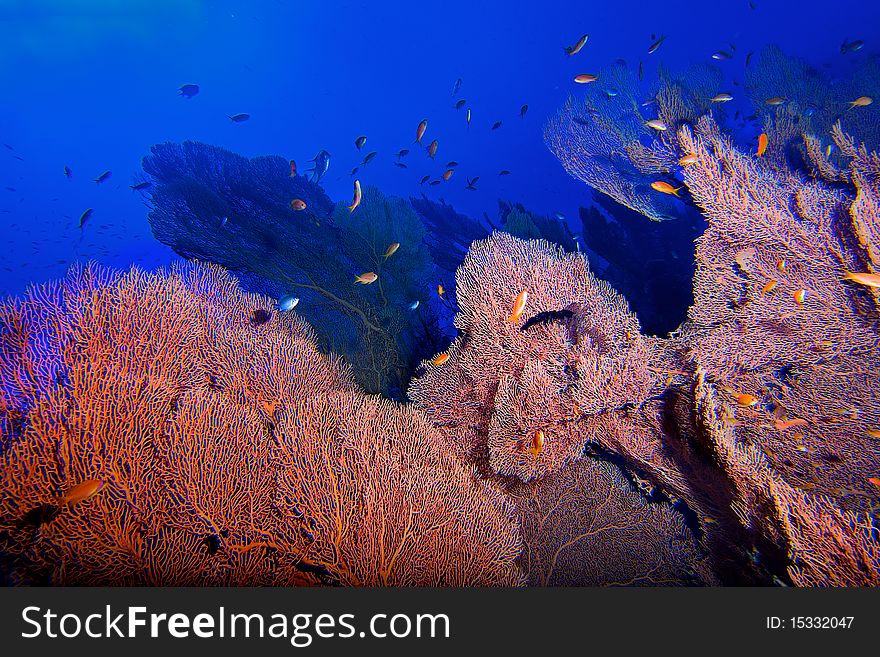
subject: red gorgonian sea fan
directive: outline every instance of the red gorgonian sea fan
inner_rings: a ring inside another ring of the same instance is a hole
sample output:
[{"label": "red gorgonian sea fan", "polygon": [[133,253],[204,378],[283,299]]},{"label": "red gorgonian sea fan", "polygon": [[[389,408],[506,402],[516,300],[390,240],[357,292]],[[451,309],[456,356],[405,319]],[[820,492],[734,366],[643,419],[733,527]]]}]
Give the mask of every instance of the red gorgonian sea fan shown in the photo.
[{"label": "red gorgonian sea fan", "polygon": [[[32,288],[24,298],[0,304],[0,372],[2,379],[0,540],[12,581],[59,584],[242,585],[340,584],[345,585],[515,585],[523,579],[515,563],[521,547],[510,503],[495,489],[476,480],[438,431],[413,410],[360,393],[341,363],[318,352],[310,328],[294,314],[273,312],[267,298],[241,293],[231,276],[216,267],[187,265],[165,273],[113,273],[94,267],[75,269],[59,282]],[[267,321],[252,321],[258,309],[269,315]]]}]

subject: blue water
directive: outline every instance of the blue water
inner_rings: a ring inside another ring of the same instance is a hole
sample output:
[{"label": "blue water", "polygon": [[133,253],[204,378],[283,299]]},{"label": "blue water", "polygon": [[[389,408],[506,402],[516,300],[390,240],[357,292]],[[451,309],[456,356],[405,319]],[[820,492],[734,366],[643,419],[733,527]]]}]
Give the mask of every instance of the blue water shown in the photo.
[{"label": "blue water", "polygon": [[[660,63],[673,69],[710,59],[711,52],[736,46],[734,59],[717,63],[731,83],[742,79],[744,54],[772,43],[822,69],[831,81],[880,47],[880,3],[850,0],[832,3],[756,0],[752,10],[747,2],[517,2],[494,0],[419,3],[388,0],[352,1],[6,0],[0,4],[0,141],[13,148],[0,147],[1,294],[19,293],[27,283],[58,277],[76,259],[92,259],[121,268],[133,263],[152,268],[177,257],[151,237],[143,197],[128,188],[141,177],[140,161],[153,143],[191,139],[218,145],[247,156],[274,154],[298,161],[301,170],[320,148],[332,153],[331,171],[322,183],[333,200],[351,199],[351,171],[370,150],[379,154],[357,177],[389,194],[443,198],[468,215],[497,214],[498,199],[520,202],[534,212],[572,217],[592,198],[586,186],[568,176],[542,142],[543,123],[573,89],[572,76],[600,69],[620,58],[634,66],[644,60],[646,80],[654,76]],[[430,138],[440,139],[435,163],[412,147],[418,121],[428,118]],[[438,187],[419,186],[422,175],[439,176],[448,160],[461,162],[453,181]],[[591,37],[580,55],[568,59],[562,50],[586,31]],[[76,220],[87,207],[95,208],[90,227],[81,241]],[[841,41],[859,38],[867,43],[862,52],[840,55]],[[190,100],[176,95],[179,85],[197,83],[201,92]],[[474,114],[470,128],[453,103],[463,97]],[[652,34],[669,36],[657,54],[646,55]],[[392,165],[400,148],[412,148],[405,171]],[[477,192],[465,190],[465,178],[480,175]],[[248,122],[233,124],[226,115],[250,113]],[[113,177],[99,185],[92,180],[107,169]],[[359,134],[368,136],[363,152],[353,146]],[[457,97],[451,88],[458,77],[463,81]],[[525,119],[518,115],[522,104],[530,105]],[[70,181],[62,174],[65,165],[73,169]]]}]

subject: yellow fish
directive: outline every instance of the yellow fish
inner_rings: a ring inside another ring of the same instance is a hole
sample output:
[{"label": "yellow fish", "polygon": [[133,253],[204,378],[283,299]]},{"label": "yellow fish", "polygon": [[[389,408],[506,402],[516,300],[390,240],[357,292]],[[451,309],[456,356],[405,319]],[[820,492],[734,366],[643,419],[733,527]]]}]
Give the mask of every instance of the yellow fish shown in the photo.
[{"label": "yellow fish", "polygon": [[362,199],[362,195],[361,186],[359,180],[354,180],[354,191],[353,200],[351,204],[347,206],[351,214],[359,205]]},{"label": "yellow fish", "polygon": [[658,119],[653,119],[646,122],[645,125],[656,130],[661,131],[665,131],[669,128],[662,120]]},{"label": "yellow fish", "polygon": [[451,356],[447,353],[441,353],[432,360],[432,364],[436,366],[440,366],[446,363]]},{"label": "yellow fish", "polygon": [[876,288],[880,288],[880,275],[872,273],[862,272],[852,272],[846,271],[844,275],[844,279],[870,287]]},{"label": "yellow fish", "polygon": [[104,482],[100,480],[95,479],[93,480],[87,480],[70,488],[62,495],[58,499],[58,504],[67,504],[71,505],[87,499],[99,492],[104,486]]},{"label": "yellow fish", "polygon": [[395,242],[389,245],[382,256],[386,259],[393,255],[399,248],[401,243]]},{"label": "yellow fish", "polygon": [[573,46],[569,46],[565,47],[565,51],[569,57],[579,53],[586,43],[589,37],[589,34],[584,34]]},{"label": "yellow fish", "polygon": [[745,393],[737,395],[736,400],[739,405],[745,407],[749,407],[757,405],[759,400],[755,396]]},{"label": "yellow fish", "polygon": [[299,199],[295,199],[290,202],[290,206],[293,210],[297,211],[301,211],[306,209],[307,205],[303,200]]},{"label": "yellow fish", "polygon": [[438,284],[437,289],[438,295],[442,298],[445,292],[444,288],[442,284]]},{"label": "yellow fish", "polygon": [[776,264],[776,267],[778,271],[783,272],[786,270],[786,262],[783,258],[783,260],[779,260]]},{"label": "yellow fish", "polygon": [[856,107],[865,107],[873,103],[873,98],[866,96],[862,96],[849,103],[850,107],[849,108],[850,110]]},{"label": "yellow fish", "polygon": [[543,430],[536,430],[531,438],[529,450],[528,450],[532,455],[536,456],[542,452],[545,442],[545,436]]},{"label": "yellow fish", "polygon": [[688,154],[678,159],[678,164],[682,166],[688,166],[697,162],[698,159],[696,154]]},{"label": "yellow fish", "polygon": [[580,74],[575,77],[574,80],[576,83],[583,84],[594,82],[598,80],[598,75],[588,74]]},{"label": "yellow fish", "polygon": [[763,286],[762,291],[763,294],[766,294],[770,292],[777,286],[777,282],[775,279],[771,279]]},{"label": "yellow fish", "polygon": [[516,298],[513,305],[511,314],[506,321],[509,323],[517,322],[522,316],[528,297],[527,291],[522,291]]},{"label": "yellow fish", "polygon": [[421,143],[421,140],[425,133],[427,128],[428,122],[426,118],[418,124],[416,134],[416,143]]},{"label": "yellow fish", "polygon": [[760,157],[764,155],[767,149],[768,145],[768,137],[766,133],[762,133],[758,139],[757,156]]},{"label": "yellow fish", "polygon": [[378,275],[374,272],[367,272],[356,277],[354,283],[359,283],[365,285],[374,283],[378,279]]},{"label": "yellow fish", "polygon": [[655,190],[662,193],[673,195],[678,197],[678,193],[683,187],[674,188],[670,184],[663,181],[656,181],[651,183],[651,187]]}]

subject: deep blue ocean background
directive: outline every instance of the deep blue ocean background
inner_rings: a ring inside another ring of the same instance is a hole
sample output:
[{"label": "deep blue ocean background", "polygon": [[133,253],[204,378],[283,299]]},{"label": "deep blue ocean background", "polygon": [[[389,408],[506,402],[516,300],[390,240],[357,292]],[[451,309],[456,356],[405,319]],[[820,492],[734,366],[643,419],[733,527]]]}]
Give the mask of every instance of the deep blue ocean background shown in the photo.
[{"label": "deep blue ocean background", "polygon": [[[322,184],[333,199],[351,201],[351,172],[370,150],[378,157],[357,175],[364,185],[377,185],[386,194],[444,199],[464,214],[497,216],[499,198],[520,203],[535,213],[573,217],[592,199],[589,188],[568,176],[542,142],[543,123],[575,89],[573,75],[596,71],[620,58],[635,68],[643,60],[646,80],[655,75],[659,64],[675,69],[710,60],[714,51],[737,49],[732,60],[718,62],[731,85],[743,78],[745,53],[773,44],[823,70],[830,84],[880,45],[880,2],[763,0],[636,2],[527,2],[495,0],[435,2],[300,0],[5,0],[0,3],[0,153],[0,223],[2,230],[0,294],[19,294],[27,284],[61,276],[72,261],[91,259],[115,267],[164,265],[177,256],[151,237],[143,196],[128,187],[144,177],[139,163],[155,142],[199,140],[249,156],[275,154],[298,161],[301,171],[321,148],[332,153],[331,169]],[[429,119],[429,137],[440,139],[435,162],[412,147],[417,123]],[[439,176],[449,159],[461,163],[452,182],[435,187],[419,186],[422,175]],[[590,40],[578,57],[567,58],[562,50],[587,32]],[[860,52],[842,55],[840,43],[856,38],[867,42]],[[190,100],[179,96],[177,89],[187,82],[200,85],[200,93]],[[405,171],[392,165],[400,148],[412,148]],[[464,111],[452,107],[457,97],[465,98],[474,115],[468,129]],[[90,206],[95,211],[81,241],[77,221]],[[646,55],[652,35],[668,37],[658,53]],[[465,190],[465,178],[480,175],[477,192]],[[246,112],[252,119],[237,125],[226,116]],[[362,152],[353,145],[359,134],[369,138]],[[99,185],[92,180],[108,169],[113,177]],[[458,77],[464,82],[455,98],[452,87]],[[522,104],[530,105],[525,119],[518,116]]]}]

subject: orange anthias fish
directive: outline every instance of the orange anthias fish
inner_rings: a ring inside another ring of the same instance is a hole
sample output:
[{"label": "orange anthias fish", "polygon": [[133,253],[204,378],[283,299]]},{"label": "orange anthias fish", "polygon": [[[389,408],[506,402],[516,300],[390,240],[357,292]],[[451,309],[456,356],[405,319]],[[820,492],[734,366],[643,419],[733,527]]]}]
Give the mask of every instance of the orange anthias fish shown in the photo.
[{"label": "orange anthias fish", "polygon": [[400,246],[400,242],[391,243],[385,251],[383,255],[385,259],[389,258],[392,255],[398,250]]},{"label": "orange anthias fish", "polygon": [[774,424],[775,429],[779,431],[783,431],[789,428],[799,426],[803,426],[808,424],[807,420],[799,418],[788,420],[777,420]]},{"label": "orange anthias fish", "polygon": [[775,279],[771,279],[763,286],[762,291],[763,294],[766,294],[770,292],[775,289],[778,283]]},{"label": "orange anthias fish", "polygon": [[766,100],[765,103],[770,106],[778,106],[783,104],[787,100],[783,97],[771,97]]},{"label": "orange anthias fish", "polygon": [[870,429],[866,431],[866,435],[871,438],[880,439],[880,429]]},{"label": "orange anthias fish", "polygon": [[582,49],[586,43],[589,37],[589,34],[584,34],[573,46],[569,46],[565,47],[565,51],[569,57],[579,53]]},{"label": "orange anthias fish", "polygon": [[506,319],[507,323],[515,323],[522,317],[528,297],[528,293],[524,289],[516,298],[513,304],[511,315]]},{"label": "orange anthias fish", "polygon": [[539,455],[543,450],[545,442],[545,436],[543,431],[539,429],[540,430],[535,431],[531,438],[528,452],[535,456]]},{"label": "orange anthias fish", "polygon": [[428,122],[427,119],[423,119],[418,125],[416,133],[416,143],[421,143],[421,140],[424,135],[426,131]]},{"label": "orange anthias fish", "polygon": [[451,356],[447,353],[441,353],[432,360],[432,364],[436,366],[440,366],[446,363]]},{"label": "orange anthias fish", "polygon": [[665,35],[653,43],[652,43],[648,50],[648,54],[652,54],[657,51],[664,41],[666,37]]},{"label": "orange anthias fish", "polygon": [[296,211],[301,211],[306,209],[307,205],[303,200],[299,199],[294,199],[290,204],[291,208]]},{"label": "orange anthias fish", "polygon": [[668,127],[665,122],[659,119],[653,119],[646,122],[645,125],[656,130],[661,131],[667,131]]},{"label": "orange anthias fish", "polygon": [[353,200],[351,204],[347,206],[351,214],[359,205],[362,199],[362,193],[361,186],[359,180],[354,180],[354,191]]},{"label": "orange anthias fish", "polygon": [[354,282],[366,285],[374,283],[378,279],[378,275],[374,272],[367,272],[356,277]]},{"label": "orange anthias fish", "polygon": [[762,133],[758,139],[758,145],[756,154],[759,158],[764,155],[767,149],[768,145],[768,137],[766,133]]},{"label": "orange anthias fish", "polygon": [[656,181],[651,183],[651,187],[656,191],[667,194],[673,195],[678,197],[678,192],[683,188],[681,187],[675,188],[667,182],[663,181]]},{"label": "orange anthias fish", "polygon": [[688,154],[678,159],[678,164],[682,166],[688,166],[697,162],[698,159],[696,154]]},{"label": "orange anthias fish", "polygon": [[574,79],[575,82],[581,84],[585,84],[597,81],[599,79],[598,75],[590,74],[578,74]]},{"label": "orange anthias fish", "polygon": [[453,175],[454,174],[454,170],[452,169],[448,169],[442,174],[441,178],[442,177],[444,181],[448,181]]},{"label": "orange anthias fish", "polygon": [[737,395],[736,400],[739,405],[744,407],[748,407],[755,406],[759,402],[758,398],[750,394],[744,393]]},{"label": "orange anthias fish", "polygon": [[728,102],[733,100],[733,96],[729,93],[724,92],[718,94],[712,98],[711,97],[711,102],[719,103]]},{"label": "orange anthias fish", "polygon": [[437,289],[438,295],[442,298],[445,292],[444,288],[442,284],[438,284]]},{"label": "orange anthias fish", "polygon": [[873,103],[873,98],[866,96],[862,96],[849,103],[850,106],[848,111],[856,107],[865,107]]},{"label": "orange anthias fish", "polygon": [[436,154],[438,146],[438,140],[434,139],[429,145],[427,149],[428,155],[432,160]]},{"label": "orange anthias fish", "polygon": [[844,280],[848,280],[866,286],[876,288],[880,288],[880,274],[869,273],[865,272],[852,272],[846,271],[843,278]]},{"label": "orange anthias fish", "polygon": [[297,173],[297,168],[295,160],[290,160],[289,165],[290,163],[290,177],[296,177]]},{"label": "orange anthias fish", "polygon": [[99,492],[104,486],[104,482],[100,480],[95,479],[85,481],[70,488],[62,495],[58,499],[58,504],[67,504],[71,505],[87,499]]},{"label": "orange anthias fish", "polygon": [[880,478],[876,477],[870,477],[869,479],[868,477],[868,482],[875,486],[875,487],[880,488]]}]

